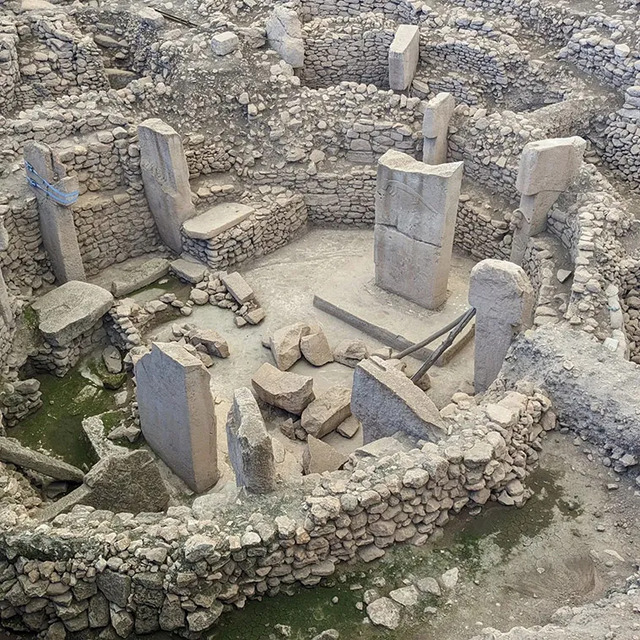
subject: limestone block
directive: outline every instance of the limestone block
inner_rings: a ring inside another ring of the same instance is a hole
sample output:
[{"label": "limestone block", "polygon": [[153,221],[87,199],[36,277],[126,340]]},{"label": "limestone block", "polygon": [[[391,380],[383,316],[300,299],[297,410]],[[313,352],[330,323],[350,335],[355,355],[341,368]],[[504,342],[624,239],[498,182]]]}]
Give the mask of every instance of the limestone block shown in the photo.
[{"label": "limestone block", "polygon": [[118,512],[122,511],[132,513],[165,511],[169,501],[169,494],[156,463],[148,451],[141,449],[135,451],[113,454],[99,461],[85,476],[85,484],[91,488],[91,494],[82,502],[98,509],[104,509]]},{"label": "limestone block", "polygon": [[303,470],[305,474],[320,473],[327,471],[334,471],[340,469],[349,458],[340,452],[334,447],[310,435],[307,441],[307,445],[303,454]]},{"label": "limestone block", "polygon": [[79,281],[70,281],[53,290],[36,300],[31,306],[38,316],[39,329],[47,341],[52,345],[61,347],[67,345],[73,340],[94,327],[113,305],[114,300],[111,293],[99,286]]},{"label": "limestone block", "polygon": [[278,4],[268,18],[266,24],[267,39],[272,48],[277,51],[283,60],[295,68],[300,68],[304,66],[304,58],[305,54],[302,28],[302,24],[297,14],[294,10]]},{"label": "limestone block", "polygon": [[243,304],[255,298],[255,295],[253,290],[243,277],[237,272],[232,272],[221,277],[222,282],[229,292],[239,304]]},{"label": "limestone block", "polygon": [[201,263],[187,257],[183,258],[180,258],[170,263],[170,269],[179,279],[193,284],[197,284],[203,280],[208,268]]},{"label": "limestone block", "polygon": [[367,345],[363,340],[355,339],[345,339],[337,344],[333,353],[335,361],[351,368],[355,368],[358,363],[369,356],[369,351]]},{"label": "limestone block", "polygon": [[239,39],[237,35],[231,31],[227,31],[213,36],[211,43],[213,53],[218,56],[225,56],[235,51],[239,45]]},{"label": "limestone block", "polygon": [[195,209],[192,203],[188,167],[180,135],[168,124],[156,118],[143,121],[138,127],[138,133],[140,152],[140,163],[146,198],[162,239],[175,253],[182,254],[182,241],[181,230],[184,223],[195,214]]},{"label": "limestone block", "polygon": [[334,386],[322,393],[306,407],[301,416],[301,426],[308,434],[318,438],[322,438],[334,430],[351,415],[351,389],[344,387]]},{"label": "limestone block", "polygon": [[278,368],[285,371],[291,368],[302,356],[300,345],[301,338],[309,333],[309,326],[305,323],[298,323],[284,327],[274,332],[269,341],[269,345]]},{"label": "limestone block", "polygon": [[373,358],[362,362],[355,368],[351,407],[352,413],[362,422],[364,442],[366,444],[383,437],[390,436],[399,431],[404,432],[414,437],[437,443],[446,433],[446,428],[437,408],[428,396],[408,379],[405,374],[394,368],[386,368],[383,360]]},{"label": "limestone block", "polygon": [[218,478],[216,439],[216,424],[213,399],[210,389],[210,377],[200,360],[177,343],[154,343],[150,352],[138,360],[134,367],[137,386],[137,396],[142,431],[147,442],[166,464],[196,492],[202,492],[212,487]]},{"label": "limestone block", "polygon": [[299,416],[315,397],[313,390],[313,378],[282,371],[265,362],[252,377],[252,385],[259,398],[265,402]]},{"label": "limestone block", "polygon": [[311,327],[311,332],[307,335],[302,335],[300,339],[300,349],[303,357],[311,364],[315,366],[322,366],[333,361],[334,357],[326,335],[321,327],[318,325],[315,327]]},{"label": "limestone block", "polygon": [[198,240],[212,240],[229,229],[238,225],[249,217],[255,210],[254,208],[243,204],[229,202],[216,205],[205,212],[186,221],[183,228],[185,235],[190,238]]},{"label": "limestone block", "polygon": [[526,274],[522,268],[510,262],[488,259],[474,265],[470,278],[469,303],[477,309],[475,337],[474,385],[477,394],[485,391],[498,375],[507,352],[516,334],[528,328],[532,323],[534,300],[534,291]]},{"label": "limestone block", "polygon": [[533,195],[545,191],[553,191],[560,192],[565,191],[573,179],[578,175],[582,162],[586,143],[581,137],[575,137],[540,140],[528,143],[523,149],[516,183],[516,187],[522,195]]},{"label": "limestone block", "polygon": [[247,387],[235,390],[233,402],[229,415],[226,428],[230,463],[235,473],[237,485],[255,493],[266,493],[274,490],[276,482],[275,464],[272,439],[268,434],[259,408],[253,395]]},{"label": "limestone block", "polygon": [[393,89],[399,91],[404,91],[409,88],[416,72],[419,59],[419,42],[420,34],[419,27],[415,25],[400,25],[397,30],[389,51],[389,86]]},{"label": "limestone block", "polygon": [[202,345],[206,348],[208,354],[220,358],[228,358],[230,354],[228,343],[219,333],[212,329],[194,328],[187,333],[187,337],[190,343],[195,346]]}]

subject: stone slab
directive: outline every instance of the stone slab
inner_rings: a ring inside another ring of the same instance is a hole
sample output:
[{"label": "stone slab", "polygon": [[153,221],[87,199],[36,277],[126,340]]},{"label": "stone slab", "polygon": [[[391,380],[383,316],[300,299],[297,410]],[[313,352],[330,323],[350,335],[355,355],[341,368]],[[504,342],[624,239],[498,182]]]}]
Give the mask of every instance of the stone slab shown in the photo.
[{"label": "stone slab", "polygon": [[252,384],[259,398],[265,402],[299,416],[315,397],[313,390],[313,378],[280,370],[268,363],[264,363],[252,377]]},{"label": "stone slab", "polygon": [[170,267],[171,272],[176,275],[179,279],[193,284],[197,284],[203,280],[208,268],[201,263],[188,258],[180,258],[171,262]]},{"label": "stone slab", "polygon": [[221,277],[221,281],[237,302],[242,305],[255,297],[254,291],[239,272],[232,272]]},{"label": "stone slab", "polygon": [[25,469],[29,469],[58,480],[76,482],[82,482],[85,474],[82,470],[50,456],[46,455],[23,446],[16,440],[12,438],[0,437],[0,461],[12,464]]},{"label": "stone slab", "polygon": [[438,409],[432,400],[398,369],[385,366],[385,362],[374,357],[360,363],[355,369],[351,405],[352,412],[362,423],[364,442],[366,444],[383,437],[391,436],[399,430],[417,439],[437,442],[448,433]]},{"label": "stone slab", "polygon": [[152,258],[133,269],[123,270],[119,273],[119,277],[112,282],[111,289],[113,296],[122,297],[147,286],[153,283],[168,274],[170,265],[169,261],[163,258]]},{"label": "stone slab", "polygon": [[216,433],[216,422],[213,399],[210,389],[210,377],[200,359],[177,343],[154,343],[150,352],[138,360],[135,365],[135,374],[141,426],[146,441],[171,469],[196,492],[202,492],[212,487],[218,480]]},{"label": "stone slab", "polygon": [[35,301],[32,306],[38,317],[39,329],[49,343],[55,346],[66,346],[74,339],[90,329],[107,313],[114,303],[114,299],[111,293],[105,289],[96,285],[78,281],[70,281],[51,291]]},{"label": "stone slab", "polygon": [[184,233],[187,237],[198,240],[210,240],[216,237],[225,231],[239,224],[250,216],[255,210],[251,207],[238,203],[223,203],[213,207],[204,213],[194,217],[184,223],[183,228]]}]

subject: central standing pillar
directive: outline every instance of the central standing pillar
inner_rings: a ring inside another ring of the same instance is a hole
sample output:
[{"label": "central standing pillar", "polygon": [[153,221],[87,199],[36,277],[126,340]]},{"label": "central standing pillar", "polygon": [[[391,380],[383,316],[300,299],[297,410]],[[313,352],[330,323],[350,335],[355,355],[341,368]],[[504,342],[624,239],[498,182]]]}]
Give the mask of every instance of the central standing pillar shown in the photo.
[{"label": "central standing pillar", "polygon": [[70,205],[73,199],[77,198],[78,184],[77,177],[66,176],[66,169],[47,145],[34,142],[26,145],[24,149],[24,156],[27,168],[27,176],[37,198],[40,227],[43,244],[48,255],[54,273],[59,283],[63,284],[70,281],[85,281],[86,277],[80,250],[72,211]]},{"label": "central standing pillar", "polygon": [[378,166],[375,229],[375,279],[378,286],[430,309],[434,309],[445,303],[463,169],[463,162],[436,165],[427,165],[401,152],[389,150],[380,158]]},{"label": "central standing pillar", "polygon": [[191,199],[191,190],[189,182],[189,172],[181,138],[171,126],[159,119],[147,119],[138,126],[138,132],[141,162],[141,168],[146,198],[162,239],[168,247],[178,254],[182,253],[182,240],[181,231],[183,223],[195,214],[195,208]]}]

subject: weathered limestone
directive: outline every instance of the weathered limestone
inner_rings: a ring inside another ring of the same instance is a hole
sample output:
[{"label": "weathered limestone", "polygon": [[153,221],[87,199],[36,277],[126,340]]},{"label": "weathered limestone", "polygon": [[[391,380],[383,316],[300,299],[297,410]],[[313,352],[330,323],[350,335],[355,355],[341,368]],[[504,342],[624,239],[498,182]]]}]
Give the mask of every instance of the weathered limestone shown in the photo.
[{"label": "weathered limestone", "polygon": [[117,280],[113,281],[111,287],[113,294],[118,297],[122,297],[149,285],[153,283],[168,274],[170,265],[169,261],[163,258],[153,258],[131,269],[122,271]]},{"label": "weathered limestone", "polygon": [[304,55],[305,55],[302,24],[297,14],[294,10],[281,5],[277,5],[267,19],[266,26],[267,39],[272,48],[280,55],[283,60],[295,68],[302,68],[304,64]]},{"label": "weathered limestone", "polygon": [[515,335],[529,327],[532,321],[534,298],[534,291],[524,270],[511,262],[487,259],[474,266],[470,278],[469,302],[476,310],[474,383],[476,394],[485,391],[498,375],[507,352]]},{"label": "weathered limestone", "polygon": [[189,172],[181,138],[171,126],[159,119],[147,119],[138,126],[138,131],[142,176],[147,200],[162,239],[172,250],[179,254],[182,252],[182,238],[181,233],[182,225],[196,213],[191,200],[191,191],[189,183]]},{"label": "weathered limestone", "polygon": [[218,56],[225,56],[235,51],[238,47],[240,42],[238,36],[230,30],[222,33],[214,35],[211,42],[213,53]]},{"label": "weathered limestone", "polygon": [[190,330],[186,335],[190,343],[197,347],[201,344],[209,355],[220,358],[228,358],[230,355],[230,350],[227,341],[218,333],[212,329],[205,329],[197,327]]},{"label": "weathered limestone", "polygon": [[334,360],[334,356],[325,333],[320,325],[316,325],[311,327],[309,334],[301,336],[300,341],[300,350],[303,357],[311,364],[318,367],[326,364]]},{"label": "weathered limestone", "polygon": [[66,346],[74,339],[92,328],[109,310],[112,306],[114,301],[112,294],[102,287],[84,282],[70,281],[53,290],[36,300],[32,306],[38,317],[39,329],[49,344],[60,347]]},{"label": "weathered limestone", "polygon": [[360,363],[355,369],[351,405],[352,413],[361,421],[363,430],[363,440],[366,444],[383,437],[390,436],[399,431],[406,433],[416,438],[436,442],[446,435],[446,428],[437,408],[428,396],[408,379],[404,373],[392,367],[387,367],[385,361],[374,357]]},{"label": "weathered limestone", "polygon": [[346,387],[334,386],[322,393],[306,407],[301,416],[301,426],[306,433],[317,438],[322,438],[334,430],[351,415],[351,390]]},{"label": "weathered limestone", "polygon": [[517,211],[517,225],[512,244],[511,261],[520,266],[524,257],[530,237],[537,235],[546,229],[548,212],[561,194],[579,174],[586,146],[586,142],[581,137],[549,139],[528,143],[522,152],[516,186],[521,195],[520,205]]},{"label": "weathered limestone", "polygon": [[320,473],[327,471],[334,471],[342,467],[349,458],[334,447],[310,435],[307,441],[307,445],[303,453],[303,470],[305,474]]},{"label": "weathered limestone", "polygon": [[82,482],[84,475],[83,471],[73,466],[49,456],[23,446],[16,440],[10,438],[0,437],[0,461],[12,464],[25,469],[29,469],[58,480],[77,482]]},{"label": "weathered limestone", "polygon": [[449,123],[455,107],[455,99],[451,93],[443,92],[438,94],[426,104],[423,122],[423,163],[436,165],[445,163],[447,159],[448,143],[448,133]]},{"label": "weathered limestone", "polygon": [[417,69],[419,58],[419,42],[420,34],[419,27],[415,25],[400,25],[397,30],[389,51],[389,86],[393,89],[399,91],[405,91],[410,87]]},{"label": "weathered limestone", "polygon": [[229,456],[230,463],[235,473],[237,486],[246,488],[251,493],[267,493],[274,490],[276,482],[275,464],[272,439],[268,434],[259,408],[253,395],[248,388],[244,387],[234,391],[234,397],[226,425]]},{"label": "weathered limestone", "polygon": [[[71,208],[55,201],[41,188],[32,187],[37,199],[42,240],[51,263],[54,274],[61,284],[74,280],[85,281],[86,277],[77,237],[77,233]],[[29,163],[37,175],[27,173],[28,177],[40,184],[48,183],[54,188],[64,194],[70,194],[78,191],[78,179],[74,176],[66,176],[66,169],[47,145],[36,142],[29,142],[24,149],[25,162]]]},{"label": "weathered limestone", "polygon": [[255,298],[255,294],[253,290],[240,273],[236,272],[232,272],[221,276],[221,281],[236,301],[241,305]]},{"label": "weathered limestone", "polygon": [[265,402],[299,416],[315,397],[313,390],[313,378],[279,370],[268,363],[264,363],[252,377],[252,385],[259,398]]},{"label": "weathered limestone", "polygon": [[142,357],[135,365],[135,372],[141,427],[146,441],[168,466],[196,492],[202,492],[212,487],[219,477],[217,464],[216,427],[213,398],[210,389],[210,377],[200,360],[177,343],[153,343],[151,352]]},{"label": "weathered limestone", "polygon": [[269,345],[277,367],[281,370],[285,371],[291,368],[302,356],[300,345],[301,338],[309,333],[310,329],[306,323],[298,323],[281,328],[275,331],[269,340]]},{"label": "weathered limestone", "polygon": [[[15,319],[11,302],[2,271],[0,268],[0,316],[8,327],[13,327]],[[0,254],[9,248],[9,235],[4,224],[4,220],[2,216],[0,216]]]},{"label": "weathered limestone", "polygon": [[437,308],[445,302],[463,169],[461,162],[429,166],[399,151],[389,150],[379,159],[377,180],[375,231],[375,269],[377,285],[430,309]]}]

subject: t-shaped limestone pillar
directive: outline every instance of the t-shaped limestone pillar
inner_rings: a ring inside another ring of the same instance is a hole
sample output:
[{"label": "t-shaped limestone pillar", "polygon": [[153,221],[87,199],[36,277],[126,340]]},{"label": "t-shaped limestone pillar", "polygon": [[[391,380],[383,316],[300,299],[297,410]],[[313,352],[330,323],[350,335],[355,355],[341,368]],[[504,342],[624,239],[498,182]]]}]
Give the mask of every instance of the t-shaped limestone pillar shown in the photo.
[{"label": "t-shaped limestone pillar", "polygon": [[389,51],[389,86],[393,89],[399,91],[404,91],[410,87],[416,72],[419,59],[419,42],[420,32],[418,26],[410,25],[400,25],[397,30]]},{"label": "t-shaped limestone pillar", "polygon": [[447,159],[448,135],[449,122],[455,107],[455,98],[449,93],[444,92],[438,94],[427,103],[423,121],[423,162],[434,165],[445,163]]},{"label": "t-shaped limestone pillar", "polygon": [[227,424],[227,436],[229,459],[236,476],[236,484],[254,493],[266,493],[275,490],[276,479],[275,464],[272,440],[267,431],[258,405],[251,391],[247,388],[240,388],[234,391],[233,403],[229,413]]},{"label": "t-shaped limestone pillar", "polygon": [[143,356],[135,365],[136,390],[142,431],[147,442],[158,456],[194,491],[203,492],[212,487],[218,480],[216,437],[216,424],[213,398],[210,388],[210,376],[199,359],[177,343],[153,343],[151,352]]},{"label": "t-shaped limestone pillar", "polygon": [[518,226],[512,244],[511,261],[517,264],[521,264],[530,238],[546,230],[547,214],[559,196],[579,174],[582,163],[586,142],[580,137],[549,139],[528,143],[522,152],[516,186],[521,195]]},{"label": "t-shaped limestone pillar", "polygon": [[438,165],[427,165],[401,152],[389,150],[379,160],[377,182],[375,230],[375,263],[376,285],[411,300],[427,308],[437,308],[445,302],[463,169],[461,162]]},{"label": "t-shaped limestone pillar", "polygon": [[147,200],[161,237],[168,247],[178,254],[182,253],[182,241],[181,230],[183,223],[195,214],[195,209],[192,203],[188,167],[181,139],[179,135],[171,126],[159,119],[147,119],[138,126],[138,132],[141,162],[141,171]]},{"label": "t-shaped limestone pillar", "polygon": [[[29,164],[28,177],[36,186],[31,185],[37,197],[39,218],[42,240],[56,278],[62,284],[71,281],[85,281],[86,277],[77,237],[77,233],[71,208],[54,200],[51,194],[58,193],[63,197],[78,190],[78,177],[66,176],[66,169],[48,146],[37,142],[27,143],[24,149],[25,162]],[[57,191],[49,193],[50,188]]]},{"label": "t-shaped limestone pillar", "polygon": [[474,383],[476,394],[485,391],[498,375],[506,354],[515,335],[531,326],[534,301],[534,293],[530,281],[522,268],[510,262],[491,259],[486,259],[475,265],[470,276],[469,302],[476,310]]}]

